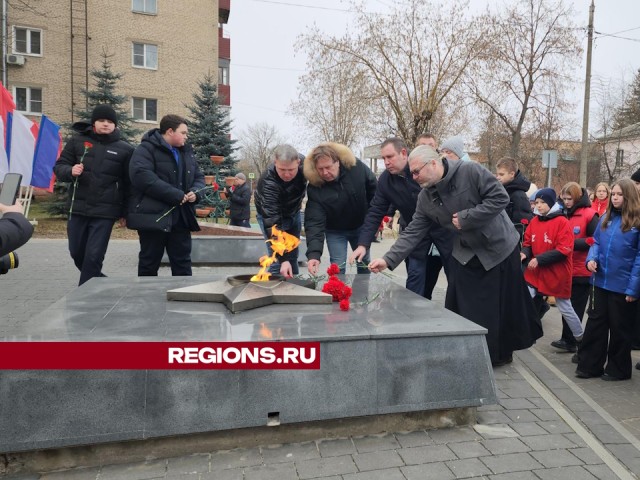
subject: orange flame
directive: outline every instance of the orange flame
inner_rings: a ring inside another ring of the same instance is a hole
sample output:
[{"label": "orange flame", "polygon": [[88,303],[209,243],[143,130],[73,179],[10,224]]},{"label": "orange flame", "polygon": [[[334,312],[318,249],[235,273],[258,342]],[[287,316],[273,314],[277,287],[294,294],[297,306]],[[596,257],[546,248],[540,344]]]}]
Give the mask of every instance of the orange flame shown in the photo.
[{"label": "orange flame", "polygon": [[270,256],[264,256],[259,259],[259,261],[261,268],[259,272],[251,278],[251,281],[268,281],[271,274],[266,271],[270,265],[276,261],[276,255],[282,255],[295,249],[300,244],[300,239],[286,232],[278,230],[275,224],[272,228],[272,238],[266,241],[271,243],[271,247],[274,253]]},{"label": "orange flame", "polygon": [[[268,327],[267,327],[265,323],[260,323],[260,327],[259,334],[261,338],[268,339],[273,339],[274,337],[274,332]],[[275,332],[275,337],[278,339],[284,339],[283,333],[282,332],[282,328],[277,328]]]}]

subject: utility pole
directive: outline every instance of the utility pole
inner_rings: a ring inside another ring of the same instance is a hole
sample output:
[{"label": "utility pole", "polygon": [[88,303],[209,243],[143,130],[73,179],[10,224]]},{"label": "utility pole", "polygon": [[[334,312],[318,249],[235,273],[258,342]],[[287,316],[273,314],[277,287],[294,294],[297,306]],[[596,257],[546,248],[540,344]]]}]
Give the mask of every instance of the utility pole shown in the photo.
[{"label": "utility pole", "polygon": [[581,152],[580,167],[580,186],[587,188],[587,175],[589,150],[588,139],[589,115],[590,91],[591,68],[594,21],[594,11],[595,9],[594,0],[592,0],[589,12],[588,39],[586,66],[583,119]]}]

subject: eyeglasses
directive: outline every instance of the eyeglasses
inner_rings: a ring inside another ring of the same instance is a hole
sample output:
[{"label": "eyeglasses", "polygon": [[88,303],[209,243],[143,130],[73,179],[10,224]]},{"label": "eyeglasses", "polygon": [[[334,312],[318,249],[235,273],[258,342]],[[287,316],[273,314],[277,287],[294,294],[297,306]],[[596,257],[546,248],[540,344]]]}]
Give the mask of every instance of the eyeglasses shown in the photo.
[{"label": "eyeglasses", "polygon": [[429,163],[427,162],[428,163],[424,163],[420,168],[412,170],[410,170],[410,174],[413,176],[415,176],[419,175],[420,171]]}]

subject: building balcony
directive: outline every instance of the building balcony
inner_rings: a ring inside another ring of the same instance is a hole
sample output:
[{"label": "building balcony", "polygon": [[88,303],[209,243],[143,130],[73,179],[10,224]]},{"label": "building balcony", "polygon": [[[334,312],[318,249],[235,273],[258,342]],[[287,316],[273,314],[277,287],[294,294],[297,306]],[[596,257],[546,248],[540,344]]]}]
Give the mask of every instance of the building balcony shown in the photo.
[{"label": "building balcony", "polygon": [[230,38],[223,38],[221,29],[219,29],[218,43],[219,51],[218,57],[225,59],[230,59]]},{"label": "building balcony", "polygon": [[228,23],[228,20],[230,12],[230,0],[219,0],[219,15],[220,23]]},{"label": "building balcony", "polygon": [[218,91],[219,101],[220,105],[226,106],[230,106],[230,85],[228,85],[218,84]]}]

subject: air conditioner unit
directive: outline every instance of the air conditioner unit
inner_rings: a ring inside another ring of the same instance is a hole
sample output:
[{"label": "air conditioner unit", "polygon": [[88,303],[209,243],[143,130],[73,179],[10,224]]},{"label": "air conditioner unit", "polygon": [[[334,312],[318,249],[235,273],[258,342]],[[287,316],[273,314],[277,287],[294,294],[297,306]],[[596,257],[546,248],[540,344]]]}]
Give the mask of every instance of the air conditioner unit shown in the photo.
[{"label": "air conditioner unit", "polygon": [[24,65],[25,61],[25,57],[23,55],[19,55],[11,54],[12,55],[7,55],[7,64],[13,65],[17,65],[21,66]]}]

